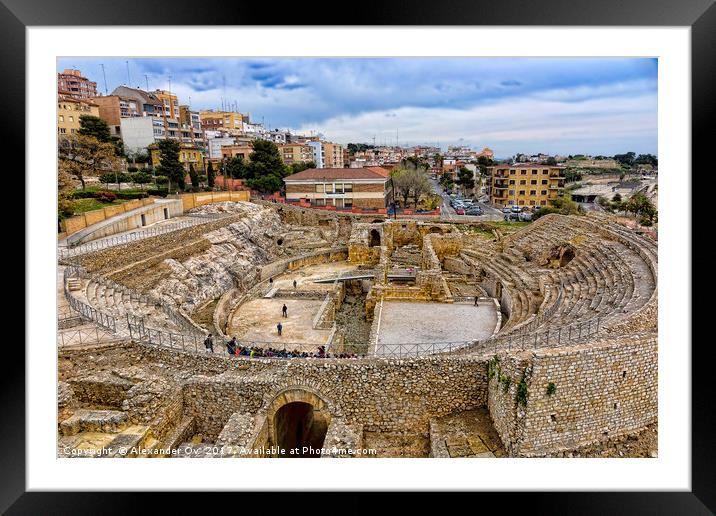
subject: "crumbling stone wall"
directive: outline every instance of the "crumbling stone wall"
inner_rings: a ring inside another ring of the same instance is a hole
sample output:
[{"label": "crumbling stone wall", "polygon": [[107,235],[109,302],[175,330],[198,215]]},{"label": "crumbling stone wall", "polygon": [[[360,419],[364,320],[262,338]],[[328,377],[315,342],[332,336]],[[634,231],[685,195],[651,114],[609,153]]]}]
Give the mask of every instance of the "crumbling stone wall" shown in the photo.
[{"label": "crumbling stone wall", "polygon": [[[569,348],[553,349],[541,349],[529,354],[499,354],[501,374],[509,376],[513,381],[507,393],[495,375],[489,382],[488,406],[497,430],[511,455],[524,456],[537,456],[599,442],[609,438],[638,431],[657,421],[657,367],[658,359],[656,335],[642,335],[595,342]],[[517,383],[527,371],[527,405],[516,403]]]}]

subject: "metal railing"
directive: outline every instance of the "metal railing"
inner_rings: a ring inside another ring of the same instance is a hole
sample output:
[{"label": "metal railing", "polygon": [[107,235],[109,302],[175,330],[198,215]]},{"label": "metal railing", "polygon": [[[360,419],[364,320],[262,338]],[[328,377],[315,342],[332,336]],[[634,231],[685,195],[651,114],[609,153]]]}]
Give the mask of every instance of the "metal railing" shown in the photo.
[{"label": "metal railing", "polygon": [[97,344],[110,342],[114,342],[118,340],[122,340],[122,336],[99,327],[85,328],[74,330],[66,330],[58,333],[57,338],[58,346],[62,347],[73,346]]},{"label": "metal railing", "polygon": [[88,242],[77,241],[68,243],[67,247],[58,246],[58,254],[60,259],[66,259],[77,256],[144,239],[165,234],[210,222],[215,218],[199,217],[194,214],[190,220],[184,220],[180,222],[148,228],[143,230],[116,236],[111,236]]}]

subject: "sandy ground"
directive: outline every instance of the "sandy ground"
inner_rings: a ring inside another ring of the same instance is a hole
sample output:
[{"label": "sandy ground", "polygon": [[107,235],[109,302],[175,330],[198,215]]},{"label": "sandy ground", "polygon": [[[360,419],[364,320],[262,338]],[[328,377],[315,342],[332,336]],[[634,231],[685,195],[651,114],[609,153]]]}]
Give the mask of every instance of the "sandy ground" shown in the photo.
[{"label": "sandy ground", "polygon": [[419,354],[427,354],[443,348],[447,349],[450,343],[460,342],[486,338],[491,335],[497,322],[494,305],[490,303],[482,303],[478,305],[457,303],[452,304],[444,303],[410,302],[388,301],[384,303],[378,335],[376,355],[389,354],[396,349],[391,345],[402,344],[425,343],[425,349]]},{"label": "sandy ground", "polygon": [[[309,351],[315,351],[317,347],[327,342],[331,330],[312,330],[312,322],[322,303],[322,300],[267,299],[259,298],[243,304],[231,317],[228,335],[237,337],[240,342],[254,342],[259,346],[264,347],[268,346]],[[282,318],[282,307],[285,302],[288,309],[288,318]],[[282,336],[278,336],[276,327],[279,322],[283,325]]]},{"label": "sandy ground", "polygon": [[333,287],[332,283],[314,283],[315,280],[332,278],[356,269],[356,265],[344,262],[329,263],[312,265],[293,271],[289,271],[273,278],[273,283],[274,287],[284,290],[293,290],[293,280],[295,279],[297,283],[296,291],[312,291],[321,290],[330,291]]}]

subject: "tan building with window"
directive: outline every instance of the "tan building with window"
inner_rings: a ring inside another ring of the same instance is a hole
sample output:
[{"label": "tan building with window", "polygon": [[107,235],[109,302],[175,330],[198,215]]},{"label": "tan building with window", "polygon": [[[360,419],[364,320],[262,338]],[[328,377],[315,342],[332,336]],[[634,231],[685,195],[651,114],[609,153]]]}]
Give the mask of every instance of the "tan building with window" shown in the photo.
[{"label": "tan building with window", "polygon": [[89,115],[99,117],[99,107],[93,102],[86,100],[80,100],[70,97],[62,96],[58,98],[58,135],[66,135],[75,134],[80,128],[80,116],[85,115]]},{"label": "tan building with window", "polygon": [[201,125],[203,130],[223,130],[228,131],[232,134],[243,131],[243,122],[245,118],[241,113],[229,111],[201,111],[199,114]]},{"label": "tan building with window", "polygon": [[564,167],[532,164],[515,164],[513,165],[501,165],[488,168],[490,176],[488,181],[487,190],[492,205],[498,208],[514,205],[533,207],[538,207],[551,205],[552,201],[561,196],[564,190]]},{"label": "tan building with window", "polygon": [[322,142],[323,152],[323,160],[325,168],[343,168],[345,163],[344,158],[344,149],[342,145],[329,142]]},{"label": "tan building with window", "polygon": [[286,144],[281,144],[277,145],[280,156],[285,164],[290,165],[294,163],[309,162],[313,162],[314,160],[313,148],[309,145],[300,143],[288,143]]},{"label": "tan building with window", "polygon": [[360,208],[377,209],[387,208],[390,190],[389,171],[380,167],[369,167],[367,168],[336,168],[310,169],[285,177],[286,202],[307,202],[316,207],[330,206],[340,209]]}]

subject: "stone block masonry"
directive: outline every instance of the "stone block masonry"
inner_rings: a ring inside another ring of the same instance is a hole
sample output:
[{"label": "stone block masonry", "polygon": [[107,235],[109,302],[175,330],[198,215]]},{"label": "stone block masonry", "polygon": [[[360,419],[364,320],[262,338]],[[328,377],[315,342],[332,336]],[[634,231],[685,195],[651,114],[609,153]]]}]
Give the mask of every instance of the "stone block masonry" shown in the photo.
[{"label": "stone block masonry", "polygon": [[[642,335],[599,341],[569,348],[545,349],[517,354],[499,354],[499,372],[493,376],[489,383],[488,405],[496,428],[511,456],[538,456],[600,442],[616,436],[638,432],[657,421],[657,367],[658,359],[656,335]],[[516,402],[518,385],[524,374],[527,387],[526,406]],[[508,389],[501,379],[506,377],[511,380]]]}]

